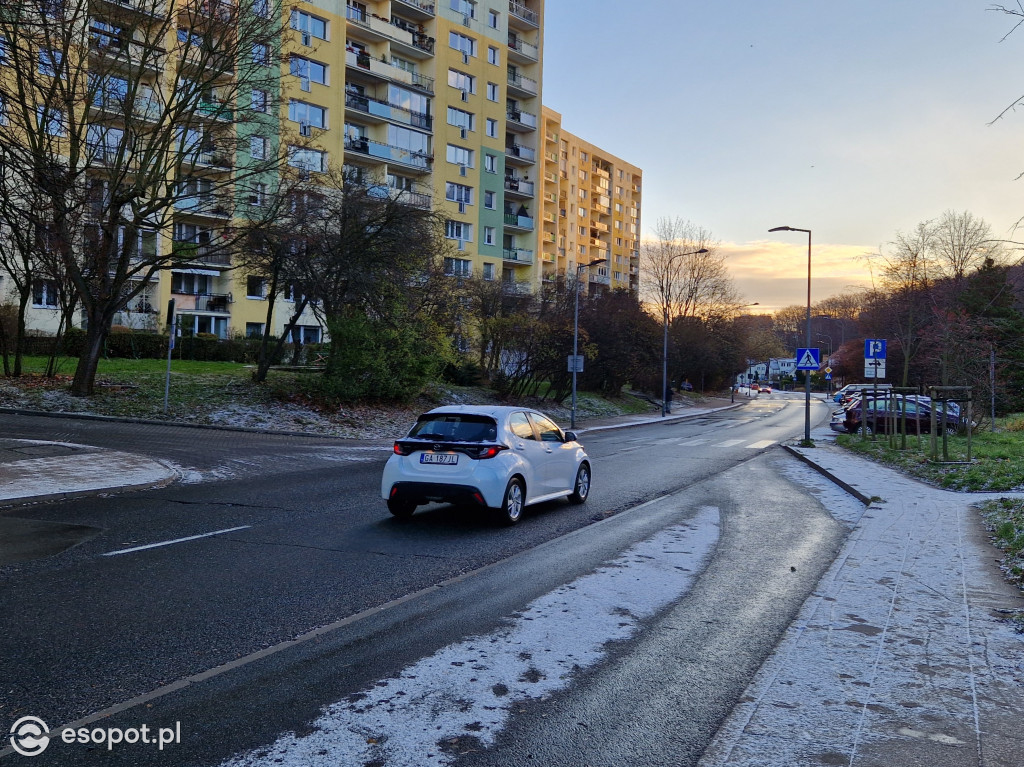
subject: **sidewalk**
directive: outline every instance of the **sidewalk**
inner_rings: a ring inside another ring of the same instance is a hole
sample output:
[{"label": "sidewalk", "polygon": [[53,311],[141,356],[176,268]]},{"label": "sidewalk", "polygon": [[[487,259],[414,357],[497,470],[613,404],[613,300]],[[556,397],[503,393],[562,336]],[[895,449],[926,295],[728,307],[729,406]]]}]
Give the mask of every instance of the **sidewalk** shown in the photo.
[{"label": "sidewalk", "polygon": [[[1005,621],[1007,611],[1024,609],[1022,593],[1003,579],[994,563],[997,553],[988,543],[970,505],[999,495],[956,493],[935,489],[841,450],[819,429],[814,449],[789,448],[820,471],[873,501],[854,522],[848,542],[700,761],[701,767],[750,767],[806,765],[856,765],[860,767],[966,767],[1019,767],[1024,761],[1020,718],[1024,709],[1024,638]],[[819,490],[826,509],[832,488]]]}]

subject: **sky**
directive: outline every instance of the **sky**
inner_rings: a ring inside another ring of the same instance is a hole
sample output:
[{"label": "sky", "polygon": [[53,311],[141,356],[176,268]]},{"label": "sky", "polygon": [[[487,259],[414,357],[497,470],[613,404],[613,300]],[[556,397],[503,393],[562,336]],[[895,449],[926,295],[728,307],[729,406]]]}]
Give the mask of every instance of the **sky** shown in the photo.
[{"label": "sky", "polygon": [[1024,210],[1024,108],[995,119],[1024,93],[1024,27],[1010,35],[1015,19],[994,10],[990,0],[634,0],[546,0],[545,9],[543,102],[561,114],[564,129],[643,169],[642,229],[650,237],[659,218],[683,218],[709,229],[725,254],[738,291],[761,312],[807,302],[807,235],[767,230],[784,225],[812,230],[812,302],[871,283],[871,255],[885,250],[895,237],[948,210],[967,211],[990,224],[994,238],[1024,239],[1014,228]]}]

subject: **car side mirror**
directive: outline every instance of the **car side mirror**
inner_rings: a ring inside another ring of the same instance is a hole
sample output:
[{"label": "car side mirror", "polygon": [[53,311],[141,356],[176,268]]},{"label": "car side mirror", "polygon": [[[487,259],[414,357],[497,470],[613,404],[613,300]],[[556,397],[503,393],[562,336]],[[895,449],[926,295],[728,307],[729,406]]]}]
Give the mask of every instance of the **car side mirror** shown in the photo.
[{"label": "car side mirror", "polygon": [[576,433],[572,431],[565,431],[565,441],[568,442],[578,441],[578,437]]}]

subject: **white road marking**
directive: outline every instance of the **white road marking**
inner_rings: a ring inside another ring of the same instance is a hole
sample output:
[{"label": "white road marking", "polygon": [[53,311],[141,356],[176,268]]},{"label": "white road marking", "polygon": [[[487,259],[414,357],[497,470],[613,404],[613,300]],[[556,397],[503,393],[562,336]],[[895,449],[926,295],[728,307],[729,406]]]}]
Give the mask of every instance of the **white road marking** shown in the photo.
[{"label": "white road marking", "polygon": [[741,444],[747,440],[741,439],[734,439],[732,440],[727,440],[720,443],[717,443],[713,446],[718,447],[732,447]]},{"label": "white road marking", "polygon": [[125,549],[104,553],[103,556],[113,556],[135,552],[143,550],[166,546],[232,532],[252,528],[248,525],[245,525],[182,538],[166,541]]},{"label": "white road marking", "polygon": [[763,440],[756,442],[752,443],[746,446],[749,449],[763,449],[775,444],[776,440]]},{"label": "white road marking", "polygon": [[685,439],[678,442],[677,445],[682,446],[694,446],[704,444],[710,441],[709,439],[701,439]]},{"label": "white road marking", "polygon": [[592,572],[533,601],[490,635],[470,637],[448,646],[402,670],[397,677],[379,680],[360,693],[326,707],[304,736],[288,732],[271,745],[230,759],[224,766],[282,765],[286,767],[317,767],[331,765],[386,764],[390,767],[431,767],[450,764],[457,754],[440,746],[469,733],[485,747],[493,745],[498,733],[506,726],[515,706],[526,700],[537,700],[568,687],[577,675],[604,659],[608,643],[630,638],[639,630],[641,622],[681,598],[692,586],[713,551],[720,532],[719,509],[703,506],[691,522],[663,530]]}]

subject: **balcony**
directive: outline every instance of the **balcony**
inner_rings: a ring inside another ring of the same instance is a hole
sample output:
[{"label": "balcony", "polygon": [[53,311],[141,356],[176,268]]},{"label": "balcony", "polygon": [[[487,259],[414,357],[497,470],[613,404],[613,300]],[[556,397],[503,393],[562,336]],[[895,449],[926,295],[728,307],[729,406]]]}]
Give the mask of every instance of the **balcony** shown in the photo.
[{"label": "balcony", "polygon": [[347,136],[345,140],[345,152],[351,152],[384,162],[392,162],[397,163],[420,172],[428,172],[432,157],[425,154],[371,140],[361,136]]},{"label": "balcony", "polygon": [[413,18],[425,20],[434,18],[436,13],[435,3],[424,0],[393,0],[393,7],[401,8],[402,12]]},{"label": "balcony", "polygon": [[536,114],[517,109],[508,109],[506,114],[508,121],[508,128],[513,131],[522,133],[536,130],[538,123]]},{"label": "balcony", "polygon": [[530,249],[518,248],[502,248],[502,257],[504,261],[514,262],[520,265],[530,265],[534,263],[534,251]]},{"label": "balcony", "polygon": [[504,213],[504,223],[505,227],[518,229],[531,232],[534,228],[534,219],[528,215],[520,215],[516,213]]},{"label": "balcony", "polygon": [[534,195],[534,183],[516,176],[506,176],[504,183],[504,188],[510,197],[532,198]]},{"label": "balcony", "polygon": [[351,25],[365,33],[366,37],[376,41],[386,40],[399,46],[403,52],[416,58],[426,58],[433,55],[435,40],[421,32],[409,23],[393,16],[390,20],[351,6],[346,6],[346,18]]},{"label": "balcony", "polygon": [[348,92],[345,99],[346,108],[361,112],[384,121],[388,120],[428,131],[432,131],[432,119],[429,115],[416,112],[356,93]]},{"label": "balcony", "polygon": [[411,86],[431,95],[434,93],[434,79],[390,64],[385,61],[376,59],[365,53],[361,53],[354,50],[347,50],[346,55],[346,65],[354,70],[377,76],[381,78]]},{"label": "balcony", "polygon": [[508,72],[508,81],[509,94],[521,98],[527,98],[536,97],[539,92],[539,86],[537,81],[531,78],[526,77],[516,72]]},{"label": "balcony", "polygon": [[173,241],[172,246],[172,254],[175,260],[184,263],[190,263],[221,267],[231,267],[231,260],[230,253],[210,246],[190,241]]},{"label": "balcony", "polygon": [[230,314],[229,304],[233,302],[232,294],[199,293],[185,292],[172,289],[172,293],[175,297],[176,311],[205,312],[224,314]]},{"label": "balcony", "polygon": [[183,196],[175,200],[174,206],[177,213],[184,215],[222,220],[229,220],[232,216],[230,209],[226,202],[211,195],[200,195]]},{"label": "balcony", "polygon": [[529,29],[527,30],[539,29],[540,21],[539,14],[522,3],[515,0],[509,0],[509,25],[519,29]]},{"label": "balcony", "polygon": [[525,41],[520,37],[513,34],[509,34],[508,39],[508,43],[510,51],[510,58],[524,63],[534,63],[539,61],[539,46]]},{"label": "balcony", "polygon": [[611,281],[611,275],[606,267],[598,267],[589,270],[589,282],[595,284],[610,285]]},{"label": "balcony", "polygon": [[513,143],[505,146],[505,153],[508,160],[517,165],[529,165],[535,163],[536,153],[536,149]]}]

